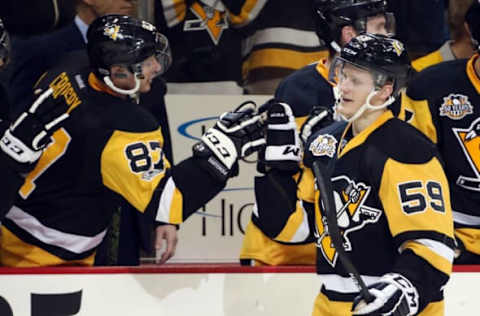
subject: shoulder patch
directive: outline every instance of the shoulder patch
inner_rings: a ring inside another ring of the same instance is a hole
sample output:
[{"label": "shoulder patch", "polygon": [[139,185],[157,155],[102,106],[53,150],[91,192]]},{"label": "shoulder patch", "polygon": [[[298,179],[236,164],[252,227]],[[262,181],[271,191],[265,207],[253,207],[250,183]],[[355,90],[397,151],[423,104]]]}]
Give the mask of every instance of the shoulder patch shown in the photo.
[{"label": "shoulder patch", "polygon": [[451,93],[447,97],[443,97],[443,102],[439,110],[439,116],[445,116],[453,120],[459,120],[470,114],[473,114],[473,107],[469,101],[468,96],[460,94]]},{"label": "shoulder patch", "polygon": [[335,154],[337,146],[337,141],[334,136],[333,136],[329,134],[323,134],[318,136],[310,143],[309,150],[312,152],[313,156],[327,156],[331,158],[333,158]]}]

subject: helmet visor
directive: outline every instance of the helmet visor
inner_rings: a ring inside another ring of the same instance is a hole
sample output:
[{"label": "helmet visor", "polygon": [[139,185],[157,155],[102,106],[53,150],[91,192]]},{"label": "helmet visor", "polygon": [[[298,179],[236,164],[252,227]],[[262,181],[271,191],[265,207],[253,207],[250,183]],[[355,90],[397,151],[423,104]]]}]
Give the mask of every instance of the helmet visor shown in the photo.
[{"label": "helmet visor", "polygon": [[386,12],[373,15],[369,16],[365,18],[357,20],[354,25],[356,30],[360,33],[365,33],[378,34],[385,35],[389,37],[395,36],[396,28],[396,23],[395,16],[390,12]]},{"label": "helmet visor", "polygon": [[[369,73],[373,80],[374,88],[379,89],[388,83],[393,85],[395,81],[393,77],[382,71],[364,66],[347,60],[341,57],[336,57],[332,63],[329,69],[329,73],[328,80],[333,83],[337,85],[341,85],[347,78],[345,70],[345,66],[351,66]],[[357,78],[349,78],[355,80],[360,80]],[[358,81],[357,84],[361,84]]]},{"label": "helmet visor", "polygon": [[163,35],[157,31],[156,35],[155,46],[155,55],[161,67],[161,71],[160,71],[159,75],[163,74],[168,70],[171,65],[172,61],[172,56],[169,43],[167,38]]}]

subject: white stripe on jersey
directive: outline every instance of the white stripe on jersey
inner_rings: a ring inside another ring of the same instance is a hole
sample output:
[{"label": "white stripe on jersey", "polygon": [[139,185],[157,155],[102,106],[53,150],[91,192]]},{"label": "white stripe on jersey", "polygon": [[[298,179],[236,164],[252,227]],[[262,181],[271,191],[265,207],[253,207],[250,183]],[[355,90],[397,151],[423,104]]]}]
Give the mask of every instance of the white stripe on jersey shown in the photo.
[{"label": "white stripe on jersey", "polygon": [[170,215],[171,205],[176,187],[172,177],[169,177],[163,189],[160,199],[159,208],[158,206],[157,214],[155,219],[157,222],[170,223]]},{"label": "white stripe on jersey", "polygon": [[422,244],[427,247],[434,252],[445,259],[450,262],[453,262],[454,254],[454,250],[449,247],[443,243],[433,240],[429,239],[425,239],[421,238],[423,239],[417,239],[414,241]]},{"label": "white stripe on jersey", "polygon": [[275,43],[285,44],[293,46],[314,48],[321,46],[318,37],[314,31],[307,31],[284,27],[273,27],[271,28],[267,28],[256,32],[251,36],[246,39],[242,45],[242,57],[244,57],[252,51],[254,45],[256,46],[264,44]]},{"label": "white stripe on jersey", "polygon": [[[356,282],[352,278],[348,277],[344,277],[334,274],[320,274],[319,276],[321,281],[326,289],[332,291],[340,293],[359,293],[359,288]],[[368,286],[378,281],[382,276],[371,276],[361,275],[361,277],[367,286]]]},{"label": "white stripe on jersey", "polygon": [[300,202],[302,206],[303,216],[303,220],[301,224],[298,228],[293,237],[292,238],[291,242],[302,242],[306,240],[309,235],[310,231],[308,219],[308,216],[303,205],[302,201],[300,201]]},{"label": "white stripe on jersey", "polygon": [[161,5],[162,3],[163,9],[164,17],[168,27],[172,27],[182,22],[177,14],[177,12],[176,7],[180,7],[178,4],[176,5],[174,0],[161,0]]},{"label": "white stripe on jersey", "polygon": [[60,247],[76,254],[80,254],[96,247],[100,244],[106,234],[106,230],[92,237],[82,236],[63,232],[46,226],[41,223],[34,217],[15,206],[13,206],[7,214],[6,217],[14,222],[18,226],[42,242],[54,246]]},{"label": "white stripe on jersey", "polygon": [[452,210],[454,221],[456,223],[472,226],[476,225],[480,225],[480,217],[466,214],[456,211]]}]

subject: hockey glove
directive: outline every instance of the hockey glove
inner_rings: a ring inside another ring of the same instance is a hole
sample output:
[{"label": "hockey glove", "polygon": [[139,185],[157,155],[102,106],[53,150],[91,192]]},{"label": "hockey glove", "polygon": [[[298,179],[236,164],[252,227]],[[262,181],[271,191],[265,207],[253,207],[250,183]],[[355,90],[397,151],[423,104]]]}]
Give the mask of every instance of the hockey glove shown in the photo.
[{"label": "hockey glove", "polygon": [[57,102],[50,97],[54,91],[50,88],[38,96],[38,97],[29,109],[22,113],[6,131],[1,140],[0,146],[4,153],[21,165],[26,165],[35,162],[40,156],[43,150],[51,141],[50,136],[60,127],[64,120],[70,116],[67,112],[69,106],[64,102]]},{"label": "hockey glove", "polygon": [[372,302],[366,303],[361,296],[357,296],[354,300],[352,310],[354,315],[368,315],[405,316],[416,315],[419,307],[419,296],[417,290],[408,279],[401,275],[396,273],[387,273],[379,281],[373,284],[368,287],[370,292],[375,298]]},{"label": "hockey glove", "polygon": [[307,119],[301,127],[300,132],[300,137],[304,146],[307,142],[308,138],[317,131],[329,125],[334,122],[333,116],[333,112],[330,108],[319,106],[315,106],[311,111]]},{"label": "hockey glove", "polygon": [[296,172],[299,167],[299,163],[302,157],[302,152],[296,123],[291,109],[288,104],[275,101],[271,101],[267,103],[268,109],[266,113],[266,123],[267,127],[266,136],[266,146],[263,153],[261,151],[258,167],[259,171],[265,173],[271,169],[275,169],[283,171]]},{"label": "hockey glove", "polygon": [[193,147],[194,156],[200,158],[200,164],[203,167],[220,181],[226,181],[229,177],[237,175],[238,171],[238,159],[245,157],[256,151],[265,144],[264,134],[260,116],[256,112],[256,104],[250,101],[242,104],[233,111],[222,114],[214,126],[206,131],[202,137],[200,142],[196,143]]}]

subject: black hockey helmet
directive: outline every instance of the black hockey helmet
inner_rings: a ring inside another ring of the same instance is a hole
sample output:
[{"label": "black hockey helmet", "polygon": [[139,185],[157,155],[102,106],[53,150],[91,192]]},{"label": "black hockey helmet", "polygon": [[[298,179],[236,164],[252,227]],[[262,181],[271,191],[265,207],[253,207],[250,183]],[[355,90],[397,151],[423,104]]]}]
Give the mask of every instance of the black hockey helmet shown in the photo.
[{"label": "black hockey helmet", "polygon": [[465,19],[469,27],[471,33],[474,46],[479,52],[480,50],[480,0],[475,0],[472,4],[468,10],[466,14]]},{"label": "black hockey helmet", "polygon": [[8,62],[10,57],[10,42],[8,33],[1,19],[0,20],[0,59],[4,60],[3,61],[3,65],[0,68],[0,69],[4,67]]},{"label": "black hockey helmet", "polygon": [[387,83],[393,83],[393,89],[392,96],[397,97],[402,89],[406,87],[410,71],[410,61],[406,50],[403,43],[393,38],[382,35],[365,33],[354,38],[342,49],[340,56],[335,59],[330,70],[330,80],[335,81],[344,65],[347,63],[366,70],[373,74],[374,83],[377,88],[381,88]]},{"label": "black hockey helmet", "polygon": [[395,31],[395,20],[392,13],[387,12],[387,4],[386,0],[314,0],[314,7],[317,35],[322,39],[329,43],[332,48],[339,52],[340,50],[339,42],[342,27],[351,25],[356,29],[359,34],[366,32],[367,18],[381,14],[385,14],[387,32],[393,36]]},{"label": "black hockey helmet", "polygon": [[154,25],[147,22],[139,20],[129,16],[112,14],[103,16],[98,18],[89,26],[87,34],[88,43],[87,47],[90,63],[98,75],[108,76],[110,73],[110,67],[114,65],[123,65],[128,67],[136,76],[141,77],[141,63],[146,59],[155,54],[161,66],[161,73],[164,73],[169,67],[172,61],[170,49],[168,41],[166,37],[157,31]]}]

